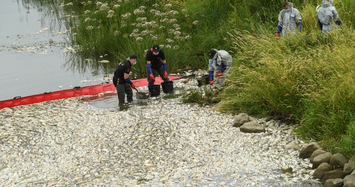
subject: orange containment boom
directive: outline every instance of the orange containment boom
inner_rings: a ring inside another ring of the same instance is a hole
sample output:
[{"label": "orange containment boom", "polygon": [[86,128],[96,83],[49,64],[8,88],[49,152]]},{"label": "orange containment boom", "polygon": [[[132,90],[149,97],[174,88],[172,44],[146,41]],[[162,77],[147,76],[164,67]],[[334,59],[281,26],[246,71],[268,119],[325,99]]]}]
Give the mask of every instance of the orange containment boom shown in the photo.
[{"label": "orange containment boom", "polygon": [[[104,93],[110,91],[116,91],[116,89],[113,83],[102,83],[102,84],[83,87],[75,87],[72,89],[63,90],[52,92],[46,92],[42,94],[35,95],[23,97],[16,97],[13,99],[0,101],[0,109],[8,107],[13,107],[37,103],[54,100],[65,99],[73,97],[75,97],[87,95],[96,95],[102,93]],[[132,80],[136,87],[148,86],[148,82],[146,78],[142,79]],[[163,81],[160,77],[156,77],[155,84],[158,84],[163,82]],[[169,79],[172,80],[182,78],[181,76],[169,76]]]}]

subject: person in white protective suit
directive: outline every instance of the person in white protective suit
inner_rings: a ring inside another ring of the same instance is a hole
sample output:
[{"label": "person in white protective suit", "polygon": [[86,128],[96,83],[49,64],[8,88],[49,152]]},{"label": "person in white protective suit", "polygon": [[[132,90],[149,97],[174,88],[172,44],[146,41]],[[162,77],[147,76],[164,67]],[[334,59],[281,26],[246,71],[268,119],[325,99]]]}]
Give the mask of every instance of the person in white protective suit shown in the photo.
[{"label": "person in white protective suit", "polygon": [[332,28],[336,27],[334,24],[334,23],[339,26],[343,25],[342,24],[337,11],[335,7],[333,5],[332,7],[333,1],[334,0],[323,0],[322,4],[321,4],[319,9],[317,9],[317,13],[318,21],[319,26],[322,32],[322,33],[326,33],[332,30]]},{"label": "person in white protective suit", "polygon": [[223,50],[211,49],[209,52],[209,84],[212,85],[213,85],[214,81],[214,75],[215,71],[217,73],[216,78],[220,78],[220,77],[229,73],[232,63],[232,57],[227,51]]},{"label": "person in white protective suit", "polygon": [[302,31],[302,21],[301,16],[299,12],[296,8],[293,8],[293,3],[289,2],[283,2],[282,7],[284,8],[283,9],[279,14],[278,20],[279,20],[277,28],[276,38],[278,39],[280,37],[280,33],[282,33],[283,36],[289,33],[290,32],[296,33],[298,30],[301,31]]}]

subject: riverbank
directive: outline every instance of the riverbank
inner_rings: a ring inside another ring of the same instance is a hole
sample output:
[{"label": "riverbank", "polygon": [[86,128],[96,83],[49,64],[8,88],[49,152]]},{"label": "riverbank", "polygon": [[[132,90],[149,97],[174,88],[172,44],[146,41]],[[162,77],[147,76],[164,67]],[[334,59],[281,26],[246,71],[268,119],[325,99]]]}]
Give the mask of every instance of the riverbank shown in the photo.
[{"label": "riverbank", "polygon": [[181,98],[171,99],[158,98],[148,100],[144,106],[134,105],[125,111],[120,111],[110,108],[98,108],[74,98],[4,109],[0,110],[1,138],[0,177],[0,185],[9,186],[44,185],[98,185],[121,186],[293,186],[301,186],[311,181],[311,166],[308,159],[299,159],[299,150],[305,143],[290,132],[295,127],[272,120],[267,122],[262,119],[252,119],[265,126],[267,132],[255,134],[242,133],[238,128],[233,127],[234,116],[217,112],[211,107],[203,107],[193,104],[181,104]]}]

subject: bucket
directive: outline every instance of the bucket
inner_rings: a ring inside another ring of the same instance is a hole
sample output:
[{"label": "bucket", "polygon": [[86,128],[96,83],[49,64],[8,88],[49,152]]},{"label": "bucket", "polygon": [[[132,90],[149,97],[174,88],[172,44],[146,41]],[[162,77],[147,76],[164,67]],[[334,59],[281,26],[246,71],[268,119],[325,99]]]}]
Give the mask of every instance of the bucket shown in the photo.
[{"label": "bucket", "polygon": [[203,75],[200,80],[196,80],[198,81],[198,86],[207,85],[209,84],[209,75]]},{"label": "bucket", "polygon": [[152,86],[148,86],[148,87],[150,94],[151,97],[158,96],[160,95],[160,85],[150,85]]},{"label": "bucket", "polygon": [[172,93],[173,91],[173,81],[167,81],[162,83],[161,84],[162,88],[164,93]]}]

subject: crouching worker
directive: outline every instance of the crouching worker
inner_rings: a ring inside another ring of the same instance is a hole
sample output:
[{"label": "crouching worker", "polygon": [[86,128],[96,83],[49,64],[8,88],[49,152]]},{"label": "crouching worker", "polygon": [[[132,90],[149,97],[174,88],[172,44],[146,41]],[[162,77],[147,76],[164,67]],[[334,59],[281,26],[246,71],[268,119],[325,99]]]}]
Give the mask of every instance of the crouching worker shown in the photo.
[{"label": "crouching worker", "polygon": [[[209,52],[209,84],[212,85],[214,84],[214,77],[217,78],[223,77],[221,76],[229,73],[231,67],[232,61],[232,57],[227,51],[223,50],[221,50],[211,49]],[[217,72],[216,76],[213,75]],[[221,84],[223,81],[222,79]]]},{"label": "crouching worker", "polygon": [[164,51],[161,49],[160,49],[159,45],[154,45],[151,49],[146,52],[146,64],[148,76],[147,80],[148,80],[150,86],[154,85],[155,80],[154,73],[157,72],[164,81],[164,82],[169,81],[167,70],[167,63],[165,57]]},{"label": "crouching worker", "polygon": [[132,54],[128,59],[118,64],[117,68],[114,74],[113,81],[114,84],[116,88],[119,102],[120,105],[125,103],[125,95],[127,95],[127,101],[130,102],[133,100],[133,93],[131,88],[135,89],[135,86],[129,77],[129,74],[131,70],[131,66],[136,64],[138,59],[137,55]]}]

